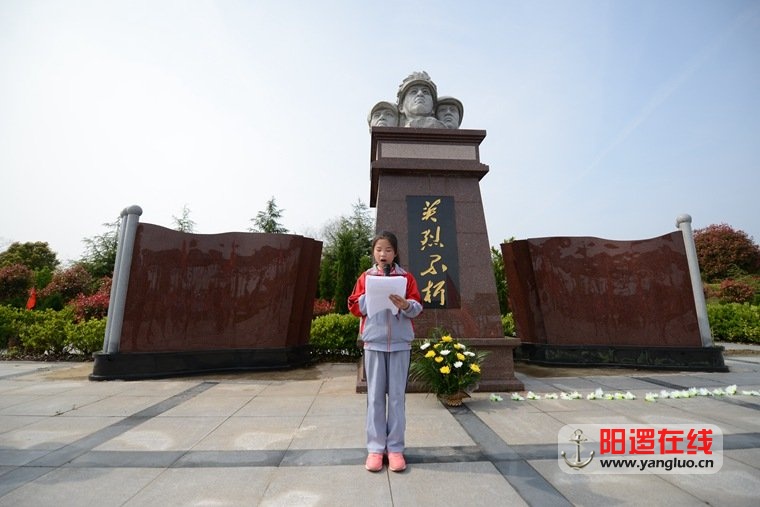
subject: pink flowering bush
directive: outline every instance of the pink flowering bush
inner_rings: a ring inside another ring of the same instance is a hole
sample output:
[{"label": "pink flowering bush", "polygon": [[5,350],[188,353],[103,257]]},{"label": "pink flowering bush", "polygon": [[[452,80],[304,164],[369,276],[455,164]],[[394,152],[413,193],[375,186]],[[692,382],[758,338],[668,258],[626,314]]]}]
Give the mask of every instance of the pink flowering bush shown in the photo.
[{"label": "pink flowering bush", "polygon": [[314,318],[332,313],[335,311],[335,306],[334,302],[328,300],[322,299],[315,299],[314,303],[313,312],[313,316]]},{"label": "pink flowering bush", "polygon": [[107,316],[110,298],[110,294],[112,281],[110,277],[103,277],[100,288],[93,295],[78,294],[72,302],[77,321],[103,318]]},{"label": "pink flowering bush", "polygon": [[91,275],[80,263],[64,270],[56,271],[53,275],[51,282],[39,292],[39,297],[50,301],[44,306],[53,307],[61,307],[81,294],[91,294],[92,290],[93,280]]},{"label": "pink flowering bush", "polygon": [[33,273],[29,268],[21,264],[13,264],[0,268],[0,304],[9,304],[13,306],[20,307],[26,303],[29,289],[33,282]]},{"label": "pink flowering bush", "polygon": [[730,279],[726,279],[720,283],[720,301],[726,303],[741,303],[750,302],[753,300],[755,292],[754,288],[748,284]]}]

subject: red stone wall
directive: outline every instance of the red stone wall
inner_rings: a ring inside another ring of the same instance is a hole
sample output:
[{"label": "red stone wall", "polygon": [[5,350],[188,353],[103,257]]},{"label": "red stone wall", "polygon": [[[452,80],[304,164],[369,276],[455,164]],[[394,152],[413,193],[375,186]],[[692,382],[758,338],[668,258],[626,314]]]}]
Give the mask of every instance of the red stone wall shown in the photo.
[{"label": "red stone wall", "polygon": [[701,347],[701,341],[682,233],[675,232],[655,238],[637,241],[618,241],[589,237],[558,237],[529,239],[502,244],[510,299],[518,335],[522,343],[557,345],[620,345],[666,347]]},{"label": "red stone wall", "polygon": [[120,352],[161,352],[233,349],[262,349],[300,346],[308,343],[314,297],[318,278],[321,243],[301,236],[281,234],[228,233],[208,235],[183,233],[143,222],[138,225],[130,274],[120,346]]}]

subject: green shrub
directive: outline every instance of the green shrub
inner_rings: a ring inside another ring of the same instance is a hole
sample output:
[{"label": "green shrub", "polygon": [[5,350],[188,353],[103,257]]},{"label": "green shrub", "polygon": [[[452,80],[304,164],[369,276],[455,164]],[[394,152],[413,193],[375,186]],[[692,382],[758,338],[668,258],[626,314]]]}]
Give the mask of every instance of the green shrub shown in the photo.
[{"label": "green shrub", "polygon": [[357,341],[359,334],[359,318],[349,314],[329,314],[315,318],[312,322],[310,342],[314,354],[325,359],[354,359],[360,356],[361,352],[357,345]]},{"label": "green shrub", "polygon": [[737,342],[751,342],[760,343],[760,306],[735,303],[725,304],[707,304],[708,317],[713,337],[718,340]]},{"label": "green shrub", "polygon": [[69,329],[74,323],[74,315],[71,308],[67,308],[61,311],[56,311],[49,309],[42,311],[31,311],[26,313],[31,318],[27,320],[19,331],[20,344],[24,353],[57,356],[63,354],[69,347],[68,337]]},{"label": "green shrub", "polygon": [[18,343],[19,332],[23,318],[25,310],[3,304],[0,308],[0,349],[11,347]]},{"label": "green shrub", "polygon": [[517,335],[513,314],[511,312],[501,316],[501,320],[503,327],[504,331],[504,335],[512,337]]},{"label": "green shrub", "polygon": [[97,351],[101,351],[103,347],[106,325],[106,318],[97,319],[83,320],[71,325],[67,329],[69,343],[74,350],[88,357]]}]

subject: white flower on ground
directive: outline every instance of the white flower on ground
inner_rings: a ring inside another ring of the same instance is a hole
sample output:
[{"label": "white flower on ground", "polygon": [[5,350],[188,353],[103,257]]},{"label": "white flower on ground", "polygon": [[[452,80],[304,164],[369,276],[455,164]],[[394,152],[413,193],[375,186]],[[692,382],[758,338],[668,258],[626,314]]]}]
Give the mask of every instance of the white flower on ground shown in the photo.
[{"label": "white flower on ground", "polygon": [[659,397],[656,393],[652,393],[650,392],[645,394],[645,401],[651,402],[655,402]]},{"label": "white flower on ground", "polygon": [[544,395],[544,399],[558,399],[558,395],[555,393],[549,393]]},{"label": "white flower on ground", "polygon": [[615,399],[615,395],[611,393],[608,393],[604,394],[604,399],[607,400],[611,400]]},{"label": "white flower on ground", "polygon": [[666,399],[670,397],[670,394],[665,390],[661,390],[660,393],[660,398]]},{"label": "white flower on ground", "polygon": [[698,390],[694,387],[692,387],[688,389],[689,396],[692,397],[697,396],[698,394]]},{"label": "white flower on ground", "polygon": [[602,389],[601,388],[597,388],[594,393],[597,398],[602,398],[604,395],[604,393]]},{"label": "white flower on ground", "polygon": [[538,396],[531,391],[528,391],[525,396],[527,399],[532,400],[539,400],[540,398],[540,396]]},{"label": "white flower on ground", "polygon": [[489,400],[492,402],[499,402],[503,401],[503,399],[500,395],[493,393],[489,396]]},{"label": "white flower on ground", "polygon": [[731,385],[726,388],[726,393],[729,395],[735,395],[737,391],[737,385]]},{"label": "white flower on ground", "polygon": [[755,396],[760,396],[760,391],[755,390],[749,391],[742,390],[741,393],[742,395]]},{"label": "white flower on ground", "polygon": [[705,388],[699,388],[697,394],[700,396],[710,396],[711,394],[709,390]]},{"label": "white flower on ground", "polygon": [[722,396],[726,394],[726,393],[723,389],[719,388],[717,388],[712,391],[713,396]]},{"label": "white flower on ground", "polygon": [[587,400],[596,400],[597,398],[595,392],[591,392],[593,393],[589,393],[586,397]]},{"label": "white flower on ground", "polygon": [[632,393],[629,391],[623,395],[623,397],[624,399],[629,400],[635,400],[636,398],[636,396]]},{"label": "white flower on ground", "polygon": [[520,395],[518,394],[520,393],[514,393],[511,395],[511,399],[515,401],[523,401],[526,399]]}]

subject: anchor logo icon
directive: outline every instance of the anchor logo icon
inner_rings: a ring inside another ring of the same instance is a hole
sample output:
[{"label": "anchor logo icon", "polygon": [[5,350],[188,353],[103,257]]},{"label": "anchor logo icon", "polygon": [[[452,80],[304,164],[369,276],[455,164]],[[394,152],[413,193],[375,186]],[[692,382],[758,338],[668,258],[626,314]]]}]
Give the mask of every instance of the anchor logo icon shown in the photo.
[{"label": "anchor logo icon", "polygon": [[588,440],[583,436],[583,432],[579,429],[576,429],[573,433],[573,437],[569,440],[575,443],[576,447],[575,459],[572,461],[568,460],[564,451],[561,452],[561,455],[564,459],[567,465],[574,469],[580,469],[588,465],[592,460],[594,455],[594,451],[591,451],[589,457],[584,461],[582,461],[580,456],[581,452],[581,443]]}]

